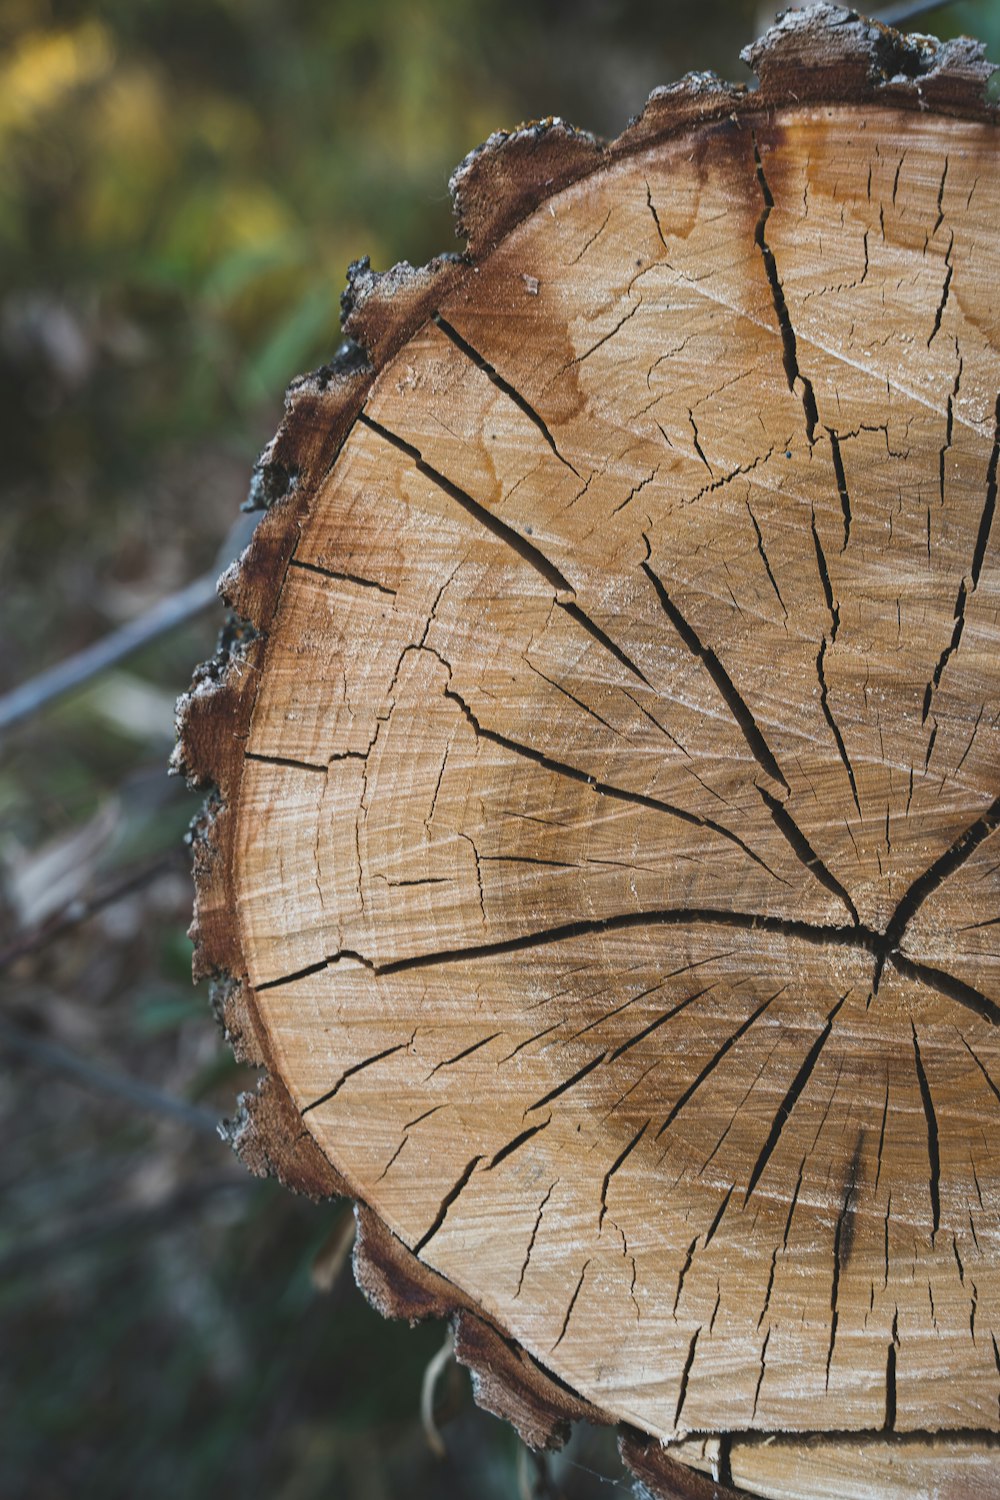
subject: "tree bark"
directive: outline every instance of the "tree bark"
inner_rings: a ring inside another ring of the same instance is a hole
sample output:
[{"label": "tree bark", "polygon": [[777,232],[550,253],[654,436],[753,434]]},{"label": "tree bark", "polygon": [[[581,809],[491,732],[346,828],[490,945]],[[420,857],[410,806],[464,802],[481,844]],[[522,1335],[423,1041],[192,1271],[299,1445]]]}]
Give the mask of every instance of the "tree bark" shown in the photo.
[{"label": "tree bark", "polygon": [[239,1055],[267,1070],[233,1132],[249,1164],[309,1193],[348,1192],[359,1201],[358,1281],[387,1314],[457,1318],[457,1355],[474,1370],[480,1399],[538,1445],[559,1441],[574,1418],[622,1423],[625,1459],[659,1493],[721,1494],[723,1481],[765,1495],[986,1494],[1000,1417],[998,1170],[989,1144],[1000,1120],[1000,695],[997,525],[1000,377],[997,126],[978,45],[905,38],[828,6],[789,15],[748,53],[761,87],[750,94],[701,75],[662,91],[610,146],[551,121],[491,139],[452,180],[467,256],[378,275],[355,265],[345,300],[349,351],[290,390],[287,419],[257,471],[268,513],[223,590],[240,623],[182,704],[179,765],[214,791],[195,837],[197,972],[223,975],[221,1006]]}]

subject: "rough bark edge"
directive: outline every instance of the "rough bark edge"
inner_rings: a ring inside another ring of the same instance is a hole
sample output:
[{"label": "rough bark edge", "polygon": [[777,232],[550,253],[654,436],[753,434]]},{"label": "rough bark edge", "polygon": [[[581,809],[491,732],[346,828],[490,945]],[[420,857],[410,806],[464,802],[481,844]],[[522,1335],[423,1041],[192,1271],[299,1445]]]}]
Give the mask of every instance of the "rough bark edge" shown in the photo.
[{"label": "rough bark edge", "polygon": [[[450,180],[457,230],[467,240],[466,254],[444,256],[417,270],[405,262],[384,273],[372,272],[367,259],[351,264],[341,308],[347,341],[331,364],[292,383],[286,396],[286,416],[255,468],[247,507],[267,511],[242,557],[220,580],[220,594],[232,613],[215,658],[197,670],[190,691],[178,704],[178,745],[171,765],[208,794],[191,836],[195,880],[194,975],[215,980],[217,1009],[238,1058],[265,1070],[257,1092],[241,1096],[237,1118],[223,1130],[251,1171],[276,1175],[286,1186],[318,1198],[345,1194],[349,1186],[311,1139],[275,1067],[246,974],[233,915],[231,806],[238,802],[243,759],[268,632],[302,522],[381,369],[497,243],[548,198],[582,178],[697,125],[789,106],[878,104],[997,124],[998,113],[985,94],[992,71],[981,43],[965,38],[944,44],[931,37],[903,35],[846,9],[824,4],[788,14],[742,54],[760,78],[756,93],[701,72],[652,93],[642,113],[609,145],[554,118],[495,134],[461,163]],[[488,1321],[460,1290],[426,1266],[359,1200],[355,1275],[369,1300],[386,1316],[453,1318],[457,1356],[470,1368],[478,1403],[510,1421],[531,1446],[559,1446],[575,1419],[613,1425],[614,1419],[569,1391]],[[620,1447],[624,1462],[650,1492],[667,1500],[723,1500],[738,1493],[678,1461],[655,1439],[622,1425]]]},{"label": "rough bark edge", "polygon": [[495,134],[465,158],[450,178],[458,232],[467,238],[467,255],[475,260],[483,256],[544,199],[611,162],[640,151],[692,125],[714,121],[733,113],[792,105],[874,103],[994,123],[998,115],[985,90],[995,67],[985,60],[983,44],[967,37],[943,43],[930,36],[903,34],[843,7],[821,4],[806,10],[785,12],[763,37],[740,54],[759,77],[759,90],[723,83],[713,72],[691,73],[677,84],[654,90],[641,114],[609,145],[555,117]]},{"label": "rough bark edge", "polygon": [[512,1424],[526,1444],[536,1449],[561,1447],[568,1438],[572,1421],[587,1420],[597,1425],[612,1425],[613,1419],[579,1396],[542,1367],[515,1342],[499,1332],[467,1295],[436,1271],[419,1261],[372,1210],[360,1201],[356,1205],[357,1232],[353,1262],[356,1282],[371,1304],[385,1317],[405,1318],[412,1324],[427,1318],[448,1318],[453,1322],[456,1359],[470,1370],[477,1404]]},{"label": "rough bark edge", "polygon": [[[257,1093],[241,1095],[236,1117],[222,1129],[252,1173],[276,1176],[285,1186],[316,1198],[346,1194],[346,1184],[306,1130],[275,1065],[248,980],[233,914],[233,808],[238,802],[247,739],[268,632],[308,503],[330,468],[373,382],[377,368],[366,350],[350,337],[331,364],[293,382],[286,394],[284,421],[254,467],[246,508],[265,511],[244,553],[219,580],[219,593],[230,611],[215,657],[198,668],[177,709],[177,742],[170,767],[208,795],[189,832],[196,894],[190,936],[194,945],[193,978],[213,981],[213,1005],[239,1059],[264,1071]],[[414,333],[446,290],[456,263],[442,259],[418,272],[390,273],[384,295],[378,295],[383,278],[374,278],[372,291],[363,286],[366,265],[352,266],[352,285],[363,280],[357,304],[373,303],[364,325],[383,361]]]},{"label": "rough bark edge", "polygon": [[917,109],[988,119],[996,116],[986,99],[986,87],[994,67],[985,61],[983,44],[965,36],[945,43],[923,34],[905,35],[881,23],[868,20],[853,10],[822,4],[808,10],[784,12],[767,34],[740,54],[759,76],[761,95],[769,102],[791,98],[799,102],[884,102]]}]

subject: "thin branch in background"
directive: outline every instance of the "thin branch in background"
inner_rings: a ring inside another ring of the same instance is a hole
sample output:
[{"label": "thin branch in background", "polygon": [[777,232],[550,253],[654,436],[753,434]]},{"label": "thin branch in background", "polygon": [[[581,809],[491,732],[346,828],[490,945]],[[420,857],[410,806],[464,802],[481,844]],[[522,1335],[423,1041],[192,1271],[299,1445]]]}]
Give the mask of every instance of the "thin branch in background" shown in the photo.
[{"label": "thin branch in background", "polygon": [[46,1071],[60,1074],[83,1087],[127,1103],[135,1108],[157,1114],[219,1141],[218,1119],[209,1111],[176,1098],[130,1077],[82,1057],[61,1045],[32,1035],[6,1018],[0,1018],[0,1049]]},{"label": "thin branch in background", "polygon": [[310,1269],[310,1277],[313,1287],[324,1294],[329,1294],[337,1283],[350,1256],[355,1242],[357,1226],[353,1206],[349,1204],[334,1225],[333,1229],[314,1257]]},{"label": "thin branch in background", "polygon": [[954,0],[900,0],[900,2],[880,9],[874,13],[873,18],[884,24],[896,27],[904,26],[928,14],[948,9]]},{"label": "thin branch in background", "polygon": [[[905,26],[928,14],[948,10],[955,0],[897,0],[897,3],[868,11],[862,6],[862,15],[868,15],[872,21],[899,28]],[[773,13],[769,6],[757,11],[757,29],[762,32],[775,20],[778,14],[787,9],[798,10],[807,9],[815,0],[798,0],[793,6],[776,6]]]},{"label": "thin branch in background", "polygon": [[217,601],[215,574],[205,574],[179,591],[160,601],[144,614],[60,663],[44,671],[0,698],[0,731],[7,731],[56,700],[84,686],[93,678],[164,634],[184,624]]},{"label": "thin branch in background", "polygon": [[44,948],[106,908],[140,890],[173,867],[187,869],[188,861],[184,850],[177,848],[136,869],[130,869],[86,901],[75,900],[42,923],[19,934],[0,951],[0,974],[24,956]]},{"label": "thin branch in background", "polygon": [[145,613],[72,656],[37,675],[0,698],[0,733],[7,731],[55,701],[83,687],[95,677],[155,640],[186,623],[218,602],[217,577],[249,541],[260,514],[241,514],[230,530],[211,570],[178,591],[161,600]]},{"label": "thin branch in background", "polygon": [[452,1332],[449,1328],[442,1346],[429,1362],[425,1370],[422,1383],[420,1408],[422,1422],[428,1446],[438,1459],[446,1458],[446,1448],[435,1419],[435,1398],[439,1380],[453,1357],[454,1348]]}]

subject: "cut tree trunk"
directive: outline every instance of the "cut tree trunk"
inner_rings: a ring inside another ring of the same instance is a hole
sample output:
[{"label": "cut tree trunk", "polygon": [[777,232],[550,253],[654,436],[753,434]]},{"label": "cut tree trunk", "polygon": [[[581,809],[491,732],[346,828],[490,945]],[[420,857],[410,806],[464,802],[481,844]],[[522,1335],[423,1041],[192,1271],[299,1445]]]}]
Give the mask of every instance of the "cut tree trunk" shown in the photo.
[{"label": "cut tree trunk", "polygon": [[267,1069],[234,1133],[248,1163],[310,1193],[350,1192],[359,1202],[358,1281],[386,1313],[457,1318],[457,1355],[475,1371],[479,1397],[537,1445],[558,1441],[575,1417],[622,1424],[625,1458],[656,1493],[722,1493],[718,1480],[766,1495],[991,1495],[1000,1410],[1000,968],[1000,559],[996,518],[1000,429],[1000,169],[980,47],[898,36],[838,9],[791,13],[748,54],[762,85],[749,93],[700,74],[666,91],[610,146],[553,121],[494,137],[460,167],[453,184],[468,255],[380,276],[352,266],[345,354],[291,389],[287,419],[258,470],[257,496],[271,509],[223,590],[239,622],[182,707],[181,765],[213,791],[196,839],[198,972],[223,975],[223,1014],[240,1056]]}]

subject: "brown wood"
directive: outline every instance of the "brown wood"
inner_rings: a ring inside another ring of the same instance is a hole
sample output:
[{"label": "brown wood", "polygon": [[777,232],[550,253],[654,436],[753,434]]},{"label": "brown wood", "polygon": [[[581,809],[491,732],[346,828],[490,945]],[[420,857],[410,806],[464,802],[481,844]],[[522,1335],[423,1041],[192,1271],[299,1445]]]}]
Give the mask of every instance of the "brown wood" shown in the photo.
[{"label": "brown wood", "polygon": [[346,1190],[359,1200],[358,1281],[386,1313],[458,1317],[458,1356],[475,1370],[481,1399],[536,1444],[557,1442],[576,1417],[625,1423],[624,1456],[661,1493],[861,1494],[982,1493],[1000,1423],[1000,1175],[991,1145],[1000,1117],[1000,774],[1000,587],[995,520],[1000,442],[1000,171],[979,46],[904,38],[828,7],[789,16],[748,54],[762,82],[754,95],[699,77],[653,95],[644,115],[608,147],[552,121],[492,140],[453,179],[468,258],[379,275],[353,267],[346,326],[360,351],[292,388],[287,419],[258,471],[268,514],[223,590],[242,622],[182,705],[179,765],[215,790],[196,838],[198,972],[226,975],[219,1002],[241,1057],[268,1070],[234,1132],[247,1162],[315,1195]]}]

